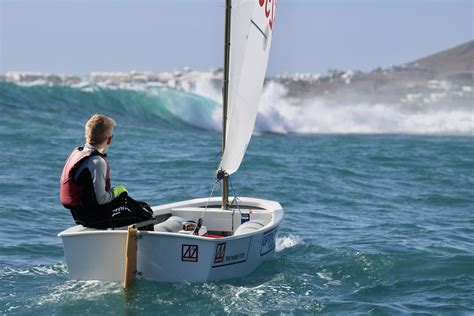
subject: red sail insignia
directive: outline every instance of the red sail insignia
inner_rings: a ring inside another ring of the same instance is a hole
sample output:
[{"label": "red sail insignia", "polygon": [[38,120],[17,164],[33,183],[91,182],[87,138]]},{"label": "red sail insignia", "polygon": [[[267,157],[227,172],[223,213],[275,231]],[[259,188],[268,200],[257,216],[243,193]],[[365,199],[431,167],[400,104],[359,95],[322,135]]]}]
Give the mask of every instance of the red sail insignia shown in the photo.
[{"label": "red sail insignia", "polygon": [[273,27],[275,19],[276,0],[258,0],[261,7],[264,9],[265,15],[269,21],[269,25],[272,30],[273,30]]}]

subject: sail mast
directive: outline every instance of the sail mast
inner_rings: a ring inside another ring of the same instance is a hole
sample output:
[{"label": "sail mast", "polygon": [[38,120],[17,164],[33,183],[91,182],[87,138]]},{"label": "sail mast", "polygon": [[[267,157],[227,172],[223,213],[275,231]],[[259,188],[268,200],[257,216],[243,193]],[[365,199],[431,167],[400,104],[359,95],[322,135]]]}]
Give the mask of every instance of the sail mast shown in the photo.
[{"label": "sail mast", "polygon": [[[225,39],[224,62],[224,69],[223,92],[223,106],[222,141],[222,156],[224,153],[226,142],[227,120],[227,115],[229,96],[229,80],[230,50],[231,42],[230,44],[231,30],[231,20],[232,0],[226,0],[225,28]],[[224,173],[224,177],[222,181],[222,188],[221,192],[222,196],[222,209],[228,209],[228,175]]]}]

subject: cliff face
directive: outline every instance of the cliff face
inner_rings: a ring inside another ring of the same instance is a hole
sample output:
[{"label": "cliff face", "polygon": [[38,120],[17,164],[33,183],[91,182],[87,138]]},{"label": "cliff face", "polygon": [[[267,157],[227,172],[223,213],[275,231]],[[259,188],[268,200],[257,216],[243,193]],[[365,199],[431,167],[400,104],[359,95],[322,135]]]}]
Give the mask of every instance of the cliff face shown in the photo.
[{"label": "cliff face", "polygon": [[448,79],[451,78],[472,76],[474,73],[474,40],[455,47],[429,56],[409,63],[409,66],[422,68],[432,73],[435,77]]}]

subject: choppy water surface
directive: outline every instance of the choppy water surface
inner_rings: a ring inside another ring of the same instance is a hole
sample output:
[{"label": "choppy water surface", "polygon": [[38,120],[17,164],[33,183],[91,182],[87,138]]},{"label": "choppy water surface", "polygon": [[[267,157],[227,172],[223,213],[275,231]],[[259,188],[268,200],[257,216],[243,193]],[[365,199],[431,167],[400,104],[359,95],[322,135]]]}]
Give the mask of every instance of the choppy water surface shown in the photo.
[{"label": "choppy water surface", "polygon": [[84,123],[92,113],[99,112],[113,116],[118,124],[109,153],[113,185],[124,184],[134,196],[155,205],[209,195],[213,174],[218,162],[220,134],[216,133],[212,117],[217,105],[212,101],[170,90],[150,92],[46,86],[23,87],[0,82],[0,144],[3,149],[0,161],[0,213],[2,225],[0,232],[0,314],[171,313],[209,314],[274,312],[287,314],[342,313],[474,313],[474,145],[472,136],[342,135],[261,135],[253,138],[241,170],[232,178],[237,195],[279,200],[287,213],[279,233],[275,259],[266,263],[246,278],[202,284],[163,284],[141,280],[125,293],[120,283],[69,280],[58,233],[73,224],[71,217],[58,201],[58,182],[63,162],[73,146],[82,143]]}]

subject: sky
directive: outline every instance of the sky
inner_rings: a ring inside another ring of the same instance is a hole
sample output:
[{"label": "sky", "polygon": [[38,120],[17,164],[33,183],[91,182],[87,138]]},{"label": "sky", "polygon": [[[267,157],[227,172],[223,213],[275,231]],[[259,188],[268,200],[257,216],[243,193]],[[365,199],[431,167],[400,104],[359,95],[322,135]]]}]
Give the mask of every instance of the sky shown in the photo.
[{"label": "sky", "polygon": [[[18,0],[0,0],[0,73],[11,71],[27,71],[84,75],[96,71],[173,71],[187,66],[199,71],[222,67],[223,59],[224,15],[224,0]],[[463,43],[473,39],[473,0],[278,0],[272,48],[268,71],[269,75],[289,73],[325,73],[330,69],[354,69],[369,71],[375,68],[402,64]]]}]

